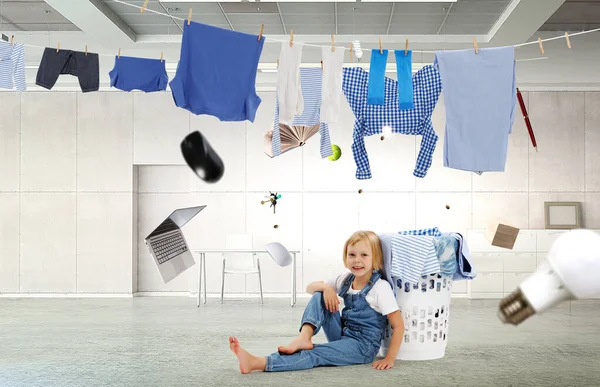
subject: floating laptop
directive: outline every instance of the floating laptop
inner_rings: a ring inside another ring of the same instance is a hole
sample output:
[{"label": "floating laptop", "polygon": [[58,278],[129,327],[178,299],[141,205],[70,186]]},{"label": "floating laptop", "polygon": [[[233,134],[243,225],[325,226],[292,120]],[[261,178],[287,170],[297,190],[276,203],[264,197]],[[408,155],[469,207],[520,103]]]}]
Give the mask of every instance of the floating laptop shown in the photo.
[{"label": "floating laptop", "polygon": [[181,228],[198,213],[206,207],[206,204],[201,206],[177,209],[170,214],[156,229],[145,238],[145,243],[152,255],[165,284],[195,264],[192,254],[182,233]]}]

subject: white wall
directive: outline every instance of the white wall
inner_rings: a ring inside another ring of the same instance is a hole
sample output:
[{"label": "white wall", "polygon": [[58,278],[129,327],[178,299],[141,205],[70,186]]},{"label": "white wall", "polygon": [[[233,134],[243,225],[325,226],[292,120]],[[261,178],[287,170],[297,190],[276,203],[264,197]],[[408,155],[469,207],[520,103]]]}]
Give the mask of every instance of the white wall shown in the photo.
[{"label": "white wall", "polygon": [[[318,134],[302,148],[271,159],[263,153],[263,133],[272,125],[274,94],[265,92],[255,122],[223,123],[212,117],[195,116],[175,107],[170,93],[121,93],[30,92],[0,94],[0,293],[51,292],[86,293],[187,291],[196,289],[196,267],[164,286],[142,240],[175,207],[202,204],[209,206],[183,229],[192,248],[223,248],[226,232],[252,232],[256,248],[277,239],[290,248],[306,249],[298,266],[298,290],[302,292],[307,283],[335,274],[341,267],[341,249],[346,238],[357,229],[372,229],[380,233],[412,228],[436,226],[447,232],[486,228],[488,216],[500,214],[522,229],[539,229],[544,227],[543,202],[549,200],[574,200],[583,202],[584,226],[600,229],[600,159],[595,155],[600,143],[600,92],[524,92],[540,151],[533,151],[520,112],[510,138],[506,173],[471,174],[442,167],[444,112],[442,100],[434,113],[434,126],[440,137],[431,170],[423,180],[411,176],[421,139],[398,134],[381,142],[378,135],[366,139],[374,179],[358,182],[354,177],[355,167],[350,147],[354,119],[346,104],[340,122],[331,126],[332,142],[341,146],[343,157],[335,162],[320,159]],[[185,134],[199,129],[222,157],[227,168],[224,177],[217,184],[207,184],[197,179],[185,164],[178,147]],[[279,268],[267,257],[262,259],[264,292],[269,293],[289,292],[288,268]],[[220,292],[220,256],[208,256],[208,292]],[[227,293],[257,292],[258,280],[230,277],[226,289]],[[283,194],[275,214],[260,202],[269,190]],[[455,292],[466,294],[466,282],[455,285]]]}]

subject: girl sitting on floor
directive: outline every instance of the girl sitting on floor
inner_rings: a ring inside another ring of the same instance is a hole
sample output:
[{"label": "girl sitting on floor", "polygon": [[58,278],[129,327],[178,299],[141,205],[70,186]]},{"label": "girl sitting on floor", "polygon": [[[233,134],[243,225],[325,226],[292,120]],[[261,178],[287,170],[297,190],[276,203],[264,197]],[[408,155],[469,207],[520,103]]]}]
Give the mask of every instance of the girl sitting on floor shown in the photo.
[{"label": "girl sitting on floor", "polygon": [[[383,259],[380,241],[377,235],[370,231],[356,231],[345,243],[343,256],[344,264],[350,271],[326,282],[314,282],[308,285],[307,292],[313,294],[303,314],[299,335],[287,346],[279,346],[277,352],[267,356],[254,356],[242,348],[237,338],[229,336],[230,348],[239,360],[240,370],[243,374],[255,371],[286,371],[308,369],[319,366],[366,364],[373,362],[380,348],[387,318],[393,330],[390,347],[385,358],[374,362],[372,367],[380,370],[392,368],[404,334],[404,324],[391,286],[382,276]],[[322,328],[328,341],[326,344],[312,344],[312,338]],[[344,307],[340,317],[338,295],[344,299]]]}]

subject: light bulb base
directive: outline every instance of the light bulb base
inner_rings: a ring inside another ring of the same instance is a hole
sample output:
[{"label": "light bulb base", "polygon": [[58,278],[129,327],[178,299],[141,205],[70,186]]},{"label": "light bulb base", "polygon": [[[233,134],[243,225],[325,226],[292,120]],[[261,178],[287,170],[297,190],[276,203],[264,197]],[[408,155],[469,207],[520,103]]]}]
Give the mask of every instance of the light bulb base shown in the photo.
[{"label": "light bulb base", "polygon": [[519,287],[514,292],[501,300],[499,306],[498,316],[501,321],[506,324],[518,325],[536,313],[535,311]]}]

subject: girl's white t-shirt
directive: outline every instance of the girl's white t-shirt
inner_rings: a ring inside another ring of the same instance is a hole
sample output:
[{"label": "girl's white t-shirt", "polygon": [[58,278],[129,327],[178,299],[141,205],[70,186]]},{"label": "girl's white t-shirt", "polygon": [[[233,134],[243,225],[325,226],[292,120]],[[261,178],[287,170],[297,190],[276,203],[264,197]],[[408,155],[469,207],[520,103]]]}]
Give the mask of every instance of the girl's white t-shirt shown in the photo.
[{"label": "girl's white t-shirt", "polygon": [[[366,300],[371,308],[383,315],[387,315],[400,309],[399,308],[390,284],[384,279],[380,278],[373,286],[366,296]],[[351,272],[348,271],[324,282],[326,283],[334,288],[337,294],[341,291],[344,281]],[[349,294],[358,294],[361,290],[356,290],[351,287],[347,290]]]}]

